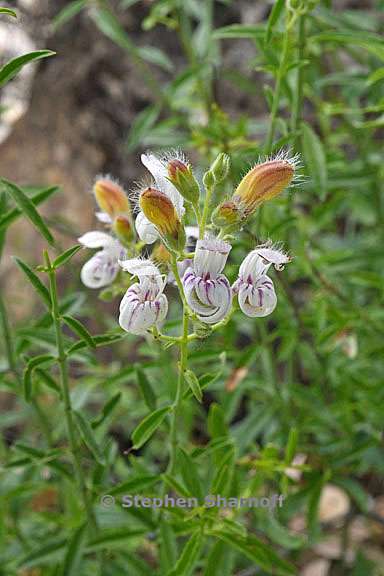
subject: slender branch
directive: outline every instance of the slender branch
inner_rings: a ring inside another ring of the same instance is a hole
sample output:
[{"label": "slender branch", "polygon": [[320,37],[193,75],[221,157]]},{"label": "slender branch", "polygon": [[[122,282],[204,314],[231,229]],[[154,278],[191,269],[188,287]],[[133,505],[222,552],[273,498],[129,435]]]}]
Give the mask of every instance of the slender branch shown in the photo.
[{"label": "slender branch", "polygon": [[201,221],[199,227],[199,238],[202,239],[204,238],[205,230],[209,214],[210,207],[211,203],[212,195],[214,191],[214,185],[211,185],[206,187],[206,193],[203,211]]},{"label": "slender branch", "polygon": [[265,145],[264,152],[266,156],[270,155],[272,150],[277,117],[280,103],[282,84],[286,69],[287,59],[289,51],[289,43],[291,26],[289,20],[289,16],[287,13],[287,23],[285,29],[281,58],[277,74],[273,99],[272,104],[270,122]]},{"label": "slender branch", "polygon": [[72,406],[70,394],[67,358],[65,350],[62,331],[57,289],[56,272],[51,266],[50,260],[47,252],[44,254],[48,271],[50,295],[51,297],[51,312],[55,333],[59,367],[60,367],[60,378],[64,405],[67,434],[68,439],[77,481],[82,497],[90,528],[95,531],[97,528],[96,520],[88,492],[80,458],[72,412]]},{"label": "slender branch", "polygon": [[178,369],[178,376],[176,394],[173,406],[173,410],[170,435],[170,458],[168,470],[171,476],[174,472],[176,460],[177,443],[177,422],[181,407],[184,379],[184,375],[187,368],[188,348],[188,326],[189,322],[187,310],[183,307],[183,319],[182,338],[180,342],[180,357]]}]

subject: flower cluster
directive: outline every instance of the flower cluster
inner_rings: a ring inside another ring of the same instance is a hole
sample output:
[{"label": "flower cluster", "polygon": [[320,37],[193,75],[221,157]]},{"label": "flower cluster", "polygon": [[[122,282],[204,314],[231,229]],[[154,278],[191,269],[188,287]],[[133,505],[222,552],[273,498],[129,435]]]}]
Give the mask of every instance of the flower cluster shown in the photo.
[{"label": "flower cluster", "polygon": [[[175,152],[162,157],[149,153],[141,155],[142,162],[152,176],[152,180],[139,188],[136,195],[137,216],[134,222],[130,200],[121,186],[107,176],[98,178],[94,186],[94,195],[101,212],[97,212],[98,219],[110,228],[110,233],[91,231],[79,238],[79,242],[89,248],[99,248],[98,252],[82,267],[81,276],[83,283],[90,288],[102,288],[114,282],[120,283],[121,292],[125,293],[120,305],[119,324],[126,331],[140,336],[154,330],[157,334],[168,312],[168,299],[164,293],[167,283],[177,286],[188,318],[213,328],[229,318],[236,307],[233,302],[235,296],[242,312],[252,318],[270,315],[276,306],[277,300],[273,282],[267,273],[271,265],[281,271],[290,260],[289,256],[269,242],[254,248],[245,258],[239,268],[238,277],[232,285],[224,272],[234,235],[262,203],[273,198],[294,181],[299,159],[284,153],[256,165],[243,177],[232,195],[215,207],[211,207],[211,195],[216,185],[227,178],[229,167],[229,157],[221,153],[204,176],[203,182],[207,190],[203,208],[200,201],[200,186],[190,165],[182,154]],[[186,226],[185,220],[195,213],[198,226]],[[143,247],[151,252],[149,257],[140,255]],[[130,277],[118,276],[119,269],[129,273]]]}]

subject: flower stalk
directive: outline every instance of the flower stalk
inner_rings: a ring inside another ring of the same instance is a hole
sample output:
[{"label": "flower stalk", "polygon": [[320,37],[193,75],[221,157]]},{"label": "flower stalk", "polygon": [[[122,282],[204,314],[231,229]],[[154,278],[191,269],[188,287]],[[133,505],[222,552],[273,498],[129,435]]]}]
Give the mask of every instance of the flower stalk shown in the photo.
[{"label": "flower stalk", "polygon": [[48,253],[45,250],[44,255],[45,264],[48,271],[49,283],[49,289],[51,300],[51,314],[53,322],[55,334],[57,351],[57,359],[60,371],[60,381],[64,406],[65,418],[67,432],[67,436],[72,457],[77,483],[80,490],[90,529],[94,532],[97,530],[97,524],[90,497],[86,484],[81,462],[79,455],[79,447],[77,442],[75,426],[73,416],[69,385],[69,379],[67,359],[61,327],[61,320],[57,288],[56,271],[51,265]]}]

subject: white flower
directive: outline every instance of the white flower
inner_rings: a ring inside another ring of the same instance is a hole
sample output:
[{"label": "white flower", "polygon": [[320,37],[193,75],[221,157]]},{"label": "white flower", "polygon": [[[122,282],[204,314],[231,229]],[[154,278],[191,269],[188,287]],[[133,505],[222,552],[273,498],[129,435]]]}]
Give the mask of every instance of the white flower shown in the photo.
[{"label": "white flower", "polygon": [[193,267],[189,267],[184,274],[183,281],[186,299],[191,308],[202,322],[209,324],[213,324],[223,319],[228,313],[230,309],[232,300],[232,292],[227,278],[221,273],[225,265],[231,246],[226,242],[214,239],[197,240],[196,250],[194,258]]},{"label": "white flower", "polygon": [[118,263],[119,259],[124,257],[125,251],[122,245],[115,239],[107,233],[96,231],[91,231],[80,237],[78,241],[86,247],[91,248],[102,248],[93,257],[84,264],[81,271],[81,280],[85,286],[96,289],[101,288],[110,284],[114,281],[119,269]]},{"label": "white flower", "polygon": [[[167,195],[172,202],[180,219],[181,219],[184,213],[183,202],[183,198],[179,193],[176,188],[168,179],[168,170],[167,165],[168,161],[166,158],[162,159],[151,153],[141,154],[141,160],[144,165],[152,175],[155,182],[155,188]],[[140,239],[147,244],[152,244],[159,238],[159,234],[156,228],[140,210],[136,219],[135,226]]]},{"label": "white flower", "polygon": [[166,316],[168,309],[168,302],[163,290],[166,282],[164,277],[152,261],[135,258],[136,259],[127,260],[120,262],[120,266],[125,270],[138,277],[139,281],[129,287],[120,304],[119,324],[126,331],[138,335],[143,335],[151,327],[159,324]]},{"label": "white flower", "polygon": [[238,301],[241,309],[248,317],[263,317],[272,313],[277,303],[277,299],[272,280],[267,276],[267,272],[272,263],[277,270],[282,270],[285,264],[291,261],[288,255],[274,248],[269,243],[258,247],[248,254],[241,265],[239,271],[239,277],[233,286],[233,291],[238,294]]}]

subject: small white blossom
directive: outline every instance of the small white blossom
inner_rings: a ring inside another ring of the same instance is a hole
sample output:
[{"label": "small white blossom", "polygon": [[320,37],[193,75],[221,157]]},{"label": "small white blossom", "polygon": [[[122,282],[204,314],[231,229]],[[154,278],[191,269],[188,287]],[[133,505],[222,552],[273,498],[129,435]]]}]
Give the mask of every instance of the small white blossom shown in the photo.
[{"label": "small white blossom", "polygon": [[119,324],[126,331],[138,335],[144,335],[149,328],[157,325],[165,319],[168,309],[168,302],[166,297],[163,292],[166,281],[158,269],[152,261],[135,258],[136,259],[127,260],[120,262],[120,266],[125,270],[138,277],[138,282],[129,287],[120,304]]},{"label": "small white blossom", "polygon": [[186,299],[190,307],[197,315],[200,321],[209,324],[213,324],[223,319],[228,313],[230,309],[232,300],[232,292],[227,278],[221,273],[225,265],[231,246],[226,242],[214,239],[197,240],[196,249],[193,264],[186,271],[183,278],[183,282]]},{"label": "small white blossom", "polygon": [[272,281],[267,275],[269,267],[273,264],[277,270],[282,270],[285,264],[290,262],[290,258],[281,251],[272,247],[269,243],[256,248],[246,256],[239,269],[239,277],[233,286],[233,291],[238,294],[239,305],[244,314],[250,317],[263,317],[272,313],[277,303],[277,299]]},{"label": "small white blossom", "polygon": [[92,231],[81,236],[78,240],[81,244],[88,248],[101,248],[91,259],[86,262],[82,268],[80,276],[83,284],[89,288],[97,289],[109,285],[114,281],[119,269],[118,263],[119,259],[123,258],[125,254],[125,250],[118,240],[106,233],[97,231]]},{"label": "small white blossom", "polygon": [[[184,213],[183,204],[184,200],[175,187],[168,179],[167,160],[158,158],[157,156],[151,153],[141,154],[141,161],[151,174],[154,180],[156,189],[165,194],[172,202],[180,219]],[[156,228],[140,210],[135,222],[135,225],[139,238],[147,244],[152,244],[160,237]]]}]

